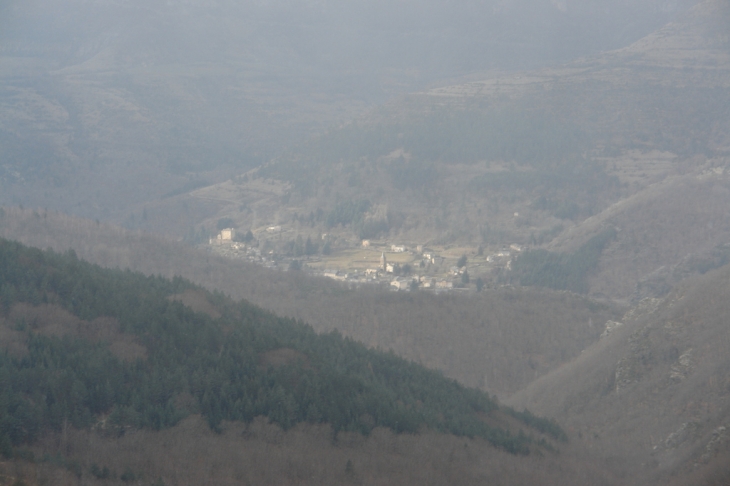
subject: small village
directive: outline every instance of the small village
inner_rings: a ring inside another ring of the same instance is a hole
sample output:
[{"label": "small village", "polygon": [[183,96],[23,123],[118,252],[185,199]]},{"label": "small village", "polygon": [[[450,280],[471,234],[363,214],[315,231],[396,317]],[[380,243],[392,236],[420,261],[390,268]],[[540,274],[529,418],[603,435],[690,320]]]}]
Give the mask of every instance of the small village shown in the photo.
[{"label": "small village", "polygon": [[[276,244],[270,236],[281,233],[281,226],[268,226],[255,236],[250,230],[244,237],[238,236],[235,228],[224,228],[208,242],[207,249],[216,254],[229,258],[245,260],[268,268],[286,271],[301,271],[325,277],[354,286],[367,285],[380,285],[394,291],[406,291],[423,290],[439,293],[453,291],[477,291],[499,285],[501,277],[510,271],[514,256],[525,250],[522,246],[515,244],[498,248],[476,248],[452,246],[440,247],[430,247],[418,244],[412,246],[378,240],[343,241],[326,234],[321,237],[322,241],[312,242],[311,238],[294,244],[298,249],[292,250],[292,242]],[[338,241],[338,245],[331,245],[332,240]]]}]

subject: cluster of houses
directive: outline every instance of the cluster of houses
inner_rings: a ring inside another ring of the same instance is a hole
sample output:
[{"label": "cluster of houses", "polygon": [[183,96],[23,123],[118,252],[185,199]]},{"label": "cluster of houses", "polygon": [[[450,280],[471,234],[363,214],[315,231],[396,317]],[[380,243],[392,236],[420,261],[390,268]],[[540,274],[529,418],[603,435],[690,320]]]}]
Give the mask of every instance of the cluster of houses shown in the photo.
[{"label": "cluster of houses", "polygon": [[511,244],[509,249],[503,249],[493,254],[487,256],[486,259],[487,262],[496,262],[503,261],[511,259],[513,253],[518,253],[524,250],[522,247],[515,244]]},{"label": "cluster of houses", "polygon": [[449,280],[439,279],[429,276],[423,276],[410,278],[402,277],[397,277],[390,282],[390,286],[392,290],[410,290],[416,287],[421,289],[444,290],[450,290],[454,288],[454,282]]},{"label": "cluster of houses", "polygon": [[[396,291],[406,291],[411,290],[415,287],[422,289],[430,289],[438,291],[449,290],[454,288],[453,281],[443,279],[439,279],[429,276],[415,276],[413,277],[393,277],[389,282],[390,289]],[[323,276],[330,278],[334,280],[356,284],[367,283],[388,283],[388,280],[379,279],[379,274],[374,274],[367,269],[364,274],[356,273],[351,273],[332,269],[324,270]]]},{"label": "cluster of houses", "polygon": [[220,231],[216,237],[209,239],[210,249],[219,255],[230,258],[246,260],[263,266],[267,268],[278,268],[277,263],[267,258],[261,253],[260,249],[235,241],[236,235],[235,229],[231,228],[227,228]]},{"label": "cluster of houses", "polygon": [[[369,268],[361,272],[349,272],[332,269],[328,269],[323,272],[324,276],[335,280],[352,283],[377,283],[388,284],[391,290],[398,291],[411,290],[416,287],[422,289],[431,289],[438,291],[453,289],[454,285],[453,281],[428,275],[414,276],[399,276],[399,264],[388,261],[385,252],[381,252],[380,263],[376,268]],[[390,245],[390,253],[401,253],[411,251],[404,245]],[[435,262],[444,260],[433,253],[424,253],[423,257],[425,262]],[[363,243],[363,247],[370,248],[370,242],[366,239]],[[415,251],[419,253],[424,251],[420,245]]]},{"label": "cluster of houses", "polygon": [[[388,284],[393,291],[410,290],[414,288],[429,289],[436,291],[447,291],[455,288],[455,282],[460,277],[465,281],[466,266],[451,266],[448,275],[440,278],[433,275],[407,276],[400,276],[399,263],[389,262],[384,250],[381,254],[379,265],[375,268],[369,268],[361,272],[350,272],[330,269],[326,269],[322,275],[332,279],[353,284],[370,283]],[[216,237],[209,239],[211,250],[224,256],[244,259],[271,268],[278,268],[276,260],[263,255],[259,249],[237,242],[235,228],[225,228],[220,231]],[[411,251],[422,260],[416,263],[422,268],[432,265],[440,267],[446,259],[429,250],[425,250],[421,244],[412,250],[404,245],[391,244],[389,248],[390,253],[403,253]],[[486,256],[486,263],[492,266],[502,266],[509,270],[513,256],[524,249],[518,245],[514,244]],[[281,233],[281,225],[266,227],[266,233]],[[368,240],[362,240],[363,248],[370,248],[372,243]],[[479,266],[482,264],[476,263],[470,266]]]},{"label": "cluster of houses", "polygon": [[[390,282],[390,288],[393,290],[410,290],[414,288],[442,290],[454,289],[454,285],[453,281],[442,279],[438,279],[432,276],[424,275],[411,277],[402,277],[396,276]],[[398,269],[398,265],[387,261],[386,252],[381,252],[380,265],[378,269],[367,269],[366,274],[375,277],[381,274],[396,274]],[[424,263],[441,264],[444,259],[431,252],[424,253],[423,247],[419,244],[416,249],[416,253],[422,255]],[[398,253],[409,251],[408,248],[402,245],[391,245],[391,252]]]},{"label": "cluster of houses", "polygon": [[323,276],[332,279],[342,281],[347,281],[350,277],[349,273],[342,271],[331,269],[325,269]]},{"label": "cluster of houses", "polygon": [[493,264],[498,265],[502,265],[505,269],[510,270],[511,268],[512,258],[514,254],[519,253],[523,251],[523,247],[515,244],[511,244],[509,249],[503,249],[493,254],[491,254],[486,257],[486,261]]},{"label": "cluster of houses", "polygon": [[[376,268],[368,268],[363,276],[371,281],[388,282],[392,290],[409,290],[416,287],[422,289],[431,289],[435,291],[441,291],[455,289],[457,281],[468,281],[464,275],[467,271],[467,266],[451,266],[445,277],[437,277],[433,275],[409,276],[398,276],[399,272],[398,263],[388,262],[385,252],[381,252],[380,265]],[[411,251],[422,260],[416,263],[422,268],[432,265],[439,267],[444,264],[445,258],[438,255],[433,251],[425,249],[420,244],[413,250],[404,245],[391,244],[389,248],[390,253],[402,253]],[[486,257],[486,262],[490,267],[501,266],[509,269],[513,255],[524,250],[519,245],[513,244],[508,248],[504,248]],[[327,271],[325,275],[342,280],[346,279],[344,274],[339,274]],[[362,244],[363,248],[372,248],[372,243],[368,240],[363,240]],[[482,264],[474,262],[472,266],[479,266]],[[359,277],[351,276],[352,280]]]}]

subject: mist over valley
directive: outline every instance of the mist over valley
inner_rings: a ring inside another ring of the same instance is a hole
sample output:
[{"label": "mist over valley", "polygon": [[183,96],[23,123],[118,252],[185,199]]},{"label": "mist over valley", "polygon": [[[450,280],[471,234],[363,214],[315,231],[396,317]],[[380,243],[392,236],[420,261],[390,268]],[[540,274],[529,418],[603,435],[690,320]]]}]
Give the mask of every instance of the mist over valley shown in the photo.
[{"label": "mist over valley", "polygon": [[730,252],[730,6],[722,0],[562,1],[535,0],[442,2],[210,1],[11,0],[0,5],[0,484],[471,484],[722,485],[730,481],[730,340],[726,304]]}]

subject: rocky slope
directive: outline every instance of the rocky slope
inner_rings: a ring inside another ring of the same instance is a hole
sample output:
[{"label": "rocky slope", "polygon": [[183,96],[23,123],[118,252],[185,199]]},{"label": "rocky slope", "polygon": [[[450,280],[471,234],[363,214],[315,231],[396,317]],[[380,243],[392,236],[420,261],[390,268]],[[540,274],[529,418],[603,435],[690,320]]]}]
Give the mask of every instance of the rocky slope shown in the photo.
[{"label": "rocky slope", "polygon": [[652,481],[686,484],[722,484],[722,477],[727,481],[730,438],[727,431],[730,419],[730,363],[727,352],[730,345],[730,331],[727,326],[730,268],[726,267],[686,281],[663,299],[644,299],[621,319],[619,324],[611,323],[604,336],[570,363],[541,378],[510,398],[509,402],[517,407],[530,406],[561,421],[570,429],[576,447],[611,464],[625,475],[625,484],[647,484]]}]

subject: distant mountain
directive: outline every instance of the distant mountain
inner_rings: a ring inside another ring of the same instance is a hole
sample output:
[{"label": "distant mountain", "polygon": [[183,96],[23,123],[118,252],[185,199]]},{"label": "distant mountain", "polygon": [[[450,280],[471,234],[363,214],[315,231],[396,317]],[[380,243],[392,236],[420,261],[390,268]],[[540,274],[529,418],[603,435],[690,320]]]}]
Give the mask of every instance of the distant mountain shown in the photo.
[{"label": "distant mountain", "polygon": [[0,4],[0,203],[59,209],[88,217],[122,222],[146,202],[219,181],[260,164],[294,142],[301,141],[394,96],[485,70],[534,67],[626,45],[691,7],[693,0],[666,0],[569,2],[541,0],[470,2],[326,2],[316,1],[258,2],[69,1],[45,0],[31,3],[12,1]]},{"label": "distant mountain", "polygon": [[[631,299],[667,291],[664,284],[636,286],[662,267],[682,266],[676,277],[719,264],[726,235],[723,204],[729,160],[730,46],[726,33],[730,12],[727,2],[707,0],[672,22],[628,47],[552,67],[437,88],[410,95],[330,131],[311,142],[296,147],[258,169],[147,208],[152,218],[140,227],[163,227],[170,233],[189,231],[174,222],[182,220],[181,204],[205,214],[192,229],[212,228],[222,218],[245,230],[261,231],[268,225],[282,225],[290,235],[332,235],[347,249],[362,238],[397,240],[413,244],[490,246],[516,244],[568,255],[608,227],[618,232],[594,266],[584,266],[585,291],[607,298]],[[358,219],[332,225],[325,217],[360,201],[367,201],[367,209]],[[672,209],[657,198],[669,198],[681,207]],[[644,209],[648,203],[657,207],[652,216]],[[513,275],[502,281],[520,282]]]}]

